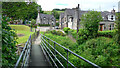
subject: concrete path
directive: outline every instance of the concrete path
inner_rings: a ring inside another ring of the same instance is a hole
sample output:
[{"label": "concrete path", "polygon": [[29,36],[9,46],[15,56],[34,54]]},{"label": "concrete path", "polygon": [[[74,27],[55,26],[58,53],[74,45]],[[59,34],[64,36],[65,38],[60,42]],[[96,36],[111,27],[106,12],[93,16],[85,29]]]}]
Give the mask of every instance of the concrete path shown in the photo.
[{"label": "concrete path", "polygon": [[50,68],[51,66],[47,60],[46,59],[44,55],[40,46],[39,46],[41,41],[40,40],[40,35],[36,40],[34,44],[32,46],[32,50],[31,55],[30,59],[31,57],[30,61],[29,68],[37,68],[35,67],[40,68],[45,67],[46,68]]}]

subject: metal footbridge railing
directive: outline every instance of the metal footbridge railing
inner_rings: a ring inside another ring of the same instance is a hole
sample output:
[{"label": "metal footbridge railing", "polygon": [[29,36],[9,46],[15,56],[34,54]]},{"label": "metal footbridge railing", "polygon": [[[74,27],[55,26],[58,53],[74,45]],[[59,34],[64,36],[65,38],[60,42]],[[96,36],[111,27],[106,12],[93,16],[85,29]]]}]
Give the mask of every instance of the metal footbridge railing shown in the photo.
[{"label": "metal footbridge railing", "polygon": [[[101,68],[101,67],[93,63],[86,59],[81,56],[80,56],[77,54],[68,49],[54,41],[47,37],[42,34],[41,35],[41,47],[43,51],[44,52],[45,52],[47,56],[49,56],[48,60],[49,59],[50,60],[52,65],[54,66],[52,67],[59,68],[60,67],[65,68],[69,68],[69,66],[74,67],[72,68],[77,68],[74,64],[69,61],[69,54],[71,54],[86,62],[93,66],[93,67],[100,68]],[[57,50],[56,47],[64,49],[66,53],[66,57]],[[61,62],[61,59],[64,59],[65,62]],[[58,56],[61,56],[61,58],[58,58]],[[67,63],[66,65],[64,64]]]}]

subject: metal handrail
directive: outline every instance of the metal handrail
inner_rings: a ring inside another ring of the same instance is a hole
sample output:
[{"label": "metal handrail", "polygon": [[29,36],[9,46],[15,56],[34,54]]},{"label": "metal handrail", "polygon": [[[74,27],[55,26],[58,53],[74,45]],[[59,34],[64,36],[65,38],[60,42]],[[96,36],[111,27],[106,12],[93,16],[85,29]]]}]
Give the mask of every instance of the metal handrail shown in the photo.
[{"label": "metal handrail", "polygon": [[[19,59],[17,61],[15,65],[15,68],[17,68],[22,58],[24,56],[24,58],[22,62],[22,66],[24,66],[25,64],[24,64],[24,61],[26,61],[28,59],[28,57],[26,58],[26,52],[25,51],[28,49],[28,42],[31,41],[31,34],[28,40],[25,45],[19,57]],[[27,56],[28,56],[28,55]],[[25,58],[26,58],[26,59]]]},{"label": "metal handrail", "polygon": [[[69,52],[75,56],[92,65],[93,66],[98,68],[101,68],[101,67],[84,58],[82,56],[79,56],[79,55],[66,48],[65,47],[50,39],[51,39],[43,35],[43,34],[41,34],[41,40],[42,40],[42,43],[41,44],[42,44],[42,49],[44,47],[45,51],[47,51],[47,54],[49,54],[48,56],[52,56],[50,55],[51,52],[50,51],[51,51],[49,47],[48,48],[46,44],[48,44],[51,48],[54,49],[55,53],[59,54],[64,60],[67,61],[67,68],[68,68],[68,62],[72,67],[77,68],[68,60],[68,52]],[[67,51],[67,58],[64,57],[61,53],[55,49],[55,44],[59,45],[61,47]],[[52,55],[55,58],[54,61],[52,60],[53,62],[55,62],[56,59],[57,59],[57,61],[61,61],[58,59],[57,58],[53,52]],[[49,42],[46,41],[49,40],[52,41],[54,43],[54,47]],[[62,63],[59,63],[62,67],[64,67]],[[46,40],[46,39],[48,39]],[[45,43],[47,43],[45,44]],[[48,51],[47,50],[48,50]],[[52,58],[53,59],[53,58]],[[55,63],[54,63],[55,64]]]},{"label": "metal handrail", "polygon": [[[32,48],[32,42],[35,41],[35,39],[39,36],[39,33],[40,31],[35,32],[35,33],[29,36],[28,40],[27,41],[15,65],[15,67],[14,68],[17,68],[18,66],[21,66],[21,68],[23,68],[24,66],[28,66],[29,65],[29,58],[30,58],[31,48]],[[23,61],[21,62],[21,61]],[[20,63],[21,63],[21,64]],[[19,64],[20,64],[20,65]]]}]

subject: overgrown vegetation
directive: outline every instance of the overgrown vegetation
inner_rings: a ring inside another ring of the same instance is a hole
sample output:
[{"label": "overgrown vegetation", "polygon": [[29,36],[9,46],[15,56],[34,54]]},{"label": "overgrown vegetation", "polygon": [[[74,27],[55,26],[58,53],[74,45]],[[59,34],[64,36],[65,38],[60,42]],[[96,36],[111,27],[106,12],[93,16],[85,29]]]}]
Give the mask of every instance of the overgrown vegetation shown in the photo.
[{"label": "overgrown vegetation", "polygon": [[[61,36],[55,35],[51,33],[47,32],[49,33],[45,33],[45,37],[46,36],[51,39],[57,42],[63,46],[69,49],[83,57],[98,65],[102,67],[107,66],[119,66],[119,56],[120,58],[119,51],[119,45],[118,47],[119,43],[118,45],[114,40],[114,39],[111,38],[101,37],[96,38],[87,40],[81,44],[80,45],[76,43],[71,40],[70,39],[69,37],[65,36]],[[73,55],[71,54],[69,54],[69,61],[73,63],[75,66],[80,67],[85,67],[92,66],[90,65],[82,60],[81,60]],[[65,56],[67,55],[65,50],[59,46],[57,45],[56,44],[56,49]],[[58,54],[57,57],[57,58],[61,59],[60,61],[64,63],[65,67],[66,65],[65,61],[66,63],[66,61],[62,59]],[[54,46],[54,43],[52,42],[49,43]]]},{"label": "overgrown vegetation", "polygon": [[2,66],[5,67],[3,66],[11,67],[9,66],[14,66],[15,62],[16,64],[17,59],[16,50],[17,50],[16,46],[17,42],[17,36],[14,30],[12,30],[10,26],[9,27],[7,22],[11,21],[10,20],[10,19],[6,17],[2,17]]},{"label": "overgrown vegetation", "polygon": [[70,28],[66,27],[64,27],[63,30],[66,34],[68,34],[68,30],[70,30]]},{"label": "overgrown vegetation", "polygon": [[115,39],[117,43],[119,43],[120,46],[120,12],[119,12],[117,13],[116,14],[116,22],[115,20],[116,24],[116,32]]}]

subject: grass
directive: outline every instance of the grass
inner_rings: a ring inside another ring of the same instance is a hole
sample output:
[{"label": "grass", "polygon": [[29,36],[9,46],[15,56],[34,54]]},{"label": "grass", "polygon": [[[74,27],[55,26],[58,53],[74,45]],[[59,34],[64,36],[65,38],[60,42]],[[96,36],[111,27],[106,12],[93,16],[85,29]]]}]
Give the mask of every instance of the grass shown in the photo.
[{"label": "grass", "polygon": [[28,39],[30,35],[31,34],[35,33],[30,31],[30,27],[23,25],[10,25],[10,26],[13,30],[14,28],[17,34],[21,34],[25,35],[20,37],[19,35],[17,40],[18,44],[24,44]]}]

